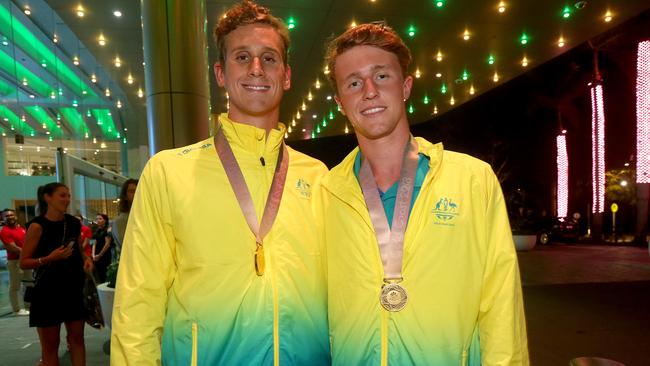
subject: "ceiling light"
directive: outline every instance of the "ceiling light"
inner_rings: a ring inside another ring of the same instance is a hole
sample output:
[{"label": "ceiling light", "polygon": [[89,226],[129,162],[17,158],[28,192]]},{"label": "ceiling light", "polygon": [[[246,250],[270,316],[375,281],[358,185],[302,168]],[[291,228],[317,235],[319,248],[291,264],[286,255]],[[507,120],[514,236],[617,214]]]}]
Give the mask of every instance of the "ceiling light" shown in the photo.
[{"label": "ceiling light", "polygon": [[526,45],[527,44],[529,39],[528,38],[528,37],[526,33],[522,33],[522,34],[520,38],[520,42],[522,45]]},{"label": "ceiling light", "polygon": [[106,88],[105,91],[105,95],[106,97],[110,97],[111,93],[109,88]]},{"label": "ceiling light", "polygon": [[105,149],[107,146],[105,142],[102,142],[100,145],[101,148]]},{"label": "ceiling light", "polygon": [[465,41],[469,40],[471,35],[470,34],[469,30],[465,29],[464,33],[463,34],[463,38]]},{"label": "ceiling light", "polygon": [[308,108],[307,107],[304,101],[301,106],[301,110],[304,111]]},{"label": "ceiling light", "polygon": [[76,13],[78,17],[84,17],[85,13],[84,9],[82,5],[78,5],[78,7],[76,9]]},{"label": "ceiling light", "polygon": [[434,106],[433,114],[438,114],[438,107],[436,106]]},{"label": "ceiling light", "polygon": [[137,92],[137,95],[139,98],[143,98],[144,94],[142,88],[139,88]]},{"label": "ceiling light", "polygon": [[521,61],[521,65],[524,67],[527,67],[528,65],[528,60],[526,56],[524,56]]},{"label": "ceiling light", "polygon": [[116,105],[117,108],[120,109],[122,108],[122,104],[121,100],[117,100]]},{"label": "ceiling light", "polygon": [[437,56],[436,54],[436,59],[439,63],[440,62],[443,60],[443,53],[442,55],[441,51],[438,51]]},{"label": "ceiling light", "polygon": [[54,34],[53,37],[52,41],[54,42],[52,43],[58,43],[59,40],[57,34]]},{"label": "ceiling light", "polygon": [[563,37],[561,36],[560,36],[557,43],[558,47],[560,47],[561,48],[565,46],[565,41]]},{"label": "ceiling light", "polygon": [[307,96],[307,100],[310,101],[314,100],[313,99],[313,96],[311,92],[309,92]]},{"label": "ceiling light", "polygon": [[605,14],[604,16],[604,20],[605,22],[609,22],[611,21],[613,16],[612,17],[612,13],[608,10]]},{"label": "ceiling light", "polygon": [[291,126],[295,127],[296,126],[296,122],[295,119],[293,119],[291,125]]},{"label": "ceiling light", "polygon": [[326,98],[326,100],[331,101],[332,100],[332,96],[331,95],[327,95]]},{"label": "ceiling light", "polygon": [[29,6],[27,5],[25,5],[24,8],[24,13],[27,15],[31,15],[31,10]]},{"label": "ceiling light", "polygon": [[421,76],[421,71],[418,69],[420,68],[416,69],[415,74],[414,73],[415,78],[420,78]]},{"label": "ceiling light", "polygon": [[28,80],[25,78],[23,78],[22,83],[23,86],[27,86],[28,84]]},{"label": "ceiling light", "polygon": [[296,115],[296,119],[301,119],[301,115],[300,112],[297,112]]},{"label": "ceiling light", "polygon": [[455,100],[453,96],[450,98],[450,105],[454,105],[455,104]]},{"label": "ceiling light", "polygon": [[78,66],[80,62],[78,57],[76,56],[74,56],[73,59],[73,64],[77,66]]},{"label": "ceiling light", "polygon": [[439,8],[443,7],[445,2],[443,1],[445,0],[438,0],[435,2],[435,6]]},{"label": "ceiling light", "polygon": [[562,17],[566,19],[570,17],[572,12],[571,7],[569,7],[568,5],[564,7],[562,11]]},{"label": "ceiling light", "polygon": [[487,61],[489,65],[493,65],[495,63],[495,59],[494,55],[490,54],[488,58],[488,61]]},{"label": "ceiling light", "polygon": [[296,26],[296,22],[294,18],[292,17],[290,17],[287,22],[287,28],[290,30],[294,29]]},{"label": "ceiling light", "polygon": [[114,16],[118,18],[120,18],[122,16],[122,12],[119,10],[115,10],[113,13]]},{"label": "ceiling light", "polygon": [[104,46],[106,45],[106,41],[103,35],[104,34],[100,34],[98,38],[98,43],[100,46]]},{"label": "ceiling light", "polygon": [[120,59],[119,56],[116,56],[115,60],[114,58],[114,63],[115,67],[120,68],[122,64]]},{"label": "ceiling light", "polygon": [[435,74],[436,79],[437,78],[441,78],[442,76],[443,75],[439,72]]},{"label": "ceiling light", "polygon": [[475,90],[473,85],[471,85],[469,90],[469,94],[472,95],[476,94],[475,93]]},{"label": "ceiling light", "polygon": [[28,96],[32,99],[35,99],[35,95],[31,94]]},{"label": "ceiling light", "polygon": [[408,33],[409,37],[414,37],[416,33],[416,30],[414,26],[412,24],[410,27],[409,25]]},{"label": "ceiling light", "polygon": [[315,115],[314,113],[312,116],[313,119],[316,119],[317,117],[316,113]]},{"label": "ceiling light", "polygon": [[349,27],[352,28],[356,27],[357,25],[355,21],[354,20],[350,23]]},{"label": "ceiling light", "polygon": [[330,72],[329,66],[327,65],[326,65],[323,72],[324,72],[325,75],[328,75]]},{"label": "ceiling light", "polygon": [[506,5],[502,0],[500,3],[499,1],[498,8],[498,12],[500,13],[504,13],[506,9]]},{"label": "ceiling light", "polygon": [[127,78],[127,82],[130,86],[132,83],[133,85],[134,79],[132,75],[133,74],[129,74]]},{"label": "ceiling light", "polygon": [[316,89],[320,89],[321,85],[320,81],[319,80],[318,78],[315,83],[315,87]]},{"label": "ceiling light", "polygon": [[91,81],[92,83],[96,83],[97,81],[96,75],[93,73],[91,76]]},{"label": "ceiling light", "polygon": [[494,75],[493,76],[493,80],[495,83],[499,81],[499,76],[497,72],[495,71]]}]

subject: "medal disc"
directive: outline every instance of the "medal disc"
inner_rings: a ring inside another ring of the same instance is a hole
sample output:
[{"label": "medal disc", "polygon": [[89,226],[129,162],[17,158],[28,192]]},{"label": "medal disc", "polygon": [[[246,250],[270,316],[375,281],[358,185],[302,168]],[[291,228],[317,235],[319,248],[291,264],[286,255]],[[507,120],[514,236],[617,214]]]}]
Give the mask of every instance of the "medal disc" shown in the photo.
[{"label": "medal disc", "polygon": [[380,295],[380,303],[387,311],[396,312],[402,310],[406,305],[408,300],[408,296],[406,290],[401,286],[397,283],[388,283],[382,287]]},{"label": "medal disc", "polygon": [[256,249],[254,257],[255,267],[256,274],[261,277],[264,273],[265,268],[264,253],[263,247],[259,244]]}]

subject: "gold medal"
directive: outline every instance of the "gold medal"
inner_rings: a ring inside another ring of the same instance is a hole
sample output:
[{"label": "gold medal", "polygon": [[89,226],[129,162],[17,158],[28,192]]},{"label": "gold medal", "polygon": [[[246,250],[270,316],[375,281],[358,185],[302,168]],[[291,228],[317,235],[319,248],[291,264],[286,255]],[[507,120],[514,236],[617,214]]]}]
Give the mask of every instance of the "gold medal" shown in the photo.
[{"label": "gold medal", "polygon": [[254,257],[255,264],[255,268],[256,274],[261,277],[264,273],[265,267],[264,252],[263,247],[262,245],[258,243],[256,249]]},{"label": "gold medal", "polygon": [[397,312],[403,309],[406,305],[408,300],[408,296],[406,290],[401,286],[397,283],[388,283],[383,286],[380,295],[380,303],[384,309],[388,311]]}]

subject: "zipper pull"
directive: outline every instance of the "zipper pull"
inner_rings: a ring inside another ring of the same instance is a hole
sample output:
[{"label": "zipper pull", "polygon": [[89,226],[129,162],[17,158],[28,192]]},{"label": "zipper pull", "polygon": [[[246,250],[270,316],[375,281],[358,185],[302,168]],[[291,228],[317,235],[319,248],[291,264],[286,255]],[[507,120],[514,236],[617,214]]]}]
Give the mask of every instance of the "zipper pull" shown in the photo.
[{"label": "zipper pull", "polygon": [[265,160],[263,156],[261,156],[260,159],[261,165],[264,166],[265,166]]}]

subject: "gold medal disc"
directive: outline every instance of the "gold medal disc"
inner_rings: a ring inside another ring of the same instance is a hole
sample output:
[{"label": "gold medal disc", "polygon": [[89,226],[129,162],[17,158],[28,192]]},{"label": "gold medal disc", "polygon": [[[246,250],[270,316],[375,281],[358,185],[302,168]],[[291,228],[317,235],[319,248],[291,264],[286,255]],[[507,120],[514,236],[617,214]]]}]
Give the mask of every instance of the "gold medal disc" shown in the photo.
[{"label": "gold medal disc", "polygon": [[408,295],[405,289],[397,283],[388,283],[382,287],[380,295],[380,303],[385,310],[393,312],[397,312],[401,310],[406,306],[408,299]]},{"label": "gold medal disc", "polygon": [[258,244],[255,253],[254,258],[256,275],[261,276],[264,274],[265,266],[264,253],[263,246]]}]

